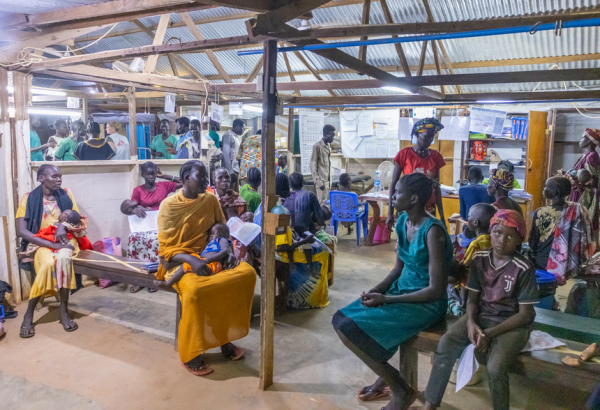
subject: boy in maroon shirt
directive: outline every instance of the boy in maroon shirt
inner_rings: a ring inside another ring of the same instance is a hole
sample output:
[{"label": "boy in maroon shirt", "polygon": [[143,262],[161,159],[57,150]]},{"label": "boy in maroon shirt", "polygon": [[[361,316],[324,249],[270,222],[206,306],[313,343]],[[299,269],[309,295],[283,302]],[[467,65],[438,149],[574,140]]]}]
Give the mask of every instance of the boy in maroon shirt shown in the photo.
[{"label": "boy in maroon shirt", "polygon": [[425,394],[426,404],[424,409],[430,410],[439,407],[450,377],[454,364],[466,347],[471,343],[475,346],[475,354],[478,361],[487,365],[487,369],[493,406],[494,410],[509,410],[509,369],[518,354],[526,346],[535,316],[534,306],[538,301],[535,270],[531,262],[515,250],[526,236],[526,226],[522,214],[513,210],[499,210],[490,223],[492,250],[476,252],[471,263],[471,270],[466,286],[469,292],[466,316],[461,317],[440,340]]}]

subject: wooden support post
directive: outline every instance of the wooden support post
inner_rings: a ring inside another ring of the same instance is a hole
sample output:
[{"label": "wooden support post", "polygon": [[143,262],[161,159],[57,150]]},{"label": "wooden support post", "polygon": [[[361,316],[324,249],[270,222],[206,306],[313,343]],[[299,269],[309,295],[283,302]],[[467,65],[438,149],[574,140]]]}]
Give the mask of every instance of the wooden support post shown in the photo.
[{"label": "wooden support post", "polygon": [[[268,200],[276,195],[275,186],[275,122],[277,98],[276,93],[277,63],[277,41],[268,39],[264,42],[263,91],[262,157],[262,222],[262,226],[266,225],[267,214],[270,210]],[[264,390],[273,384],[274,329],[275,287],[275,236],[267,234],[264,230],[261,234],[262,246],[261,261],[262,278],[261,287],[261,347],[260,370],[260,388]]]},{"label": "wooden support post", "polygon": [[291,176],[291,173],[295,172],[295,158],[293,157],[294,145],[294,108],[289,106],[288,123],[288,170],[287,174]]},{"label": "wooden support post", "polygon": [[[363,25],[368,25],[369,23],[370,12],[371,4],[371,0],[364,0],[363,7],[363,11],[361,23]],[[367,46],[359,46],[359,54],[358,59],[366,63],[367,51]],[[365,41],[368,39],[367,35],[360,38],[361,41]]]},{"label": "wooden support post", "polygon": [[422,43],[421,55],[420,56],[419,65],[417,71],[417,76],[422,76],[423,72],[425,59],[428,41],[427,40]]},{"label": "wooden support post", "polygon": [[3,170],[0,174],[3,178],[1,183],[4,185],[5,199],[5,203],[0,205],[5,209],[5,215],[1,219],[5,244],[6,260],[6,266],[0,265],[1,270],[7,269],[3,272],[0,272],[0,279],[5,281],[14,287],[11,295],[7,294],[12,303],[19,303],[23,298],[21,291],[21,281],[17,255],[15,251],[16,247],[16,237],[15,214],[14,183],[12,175],[12,162],[13,154],[11,140],[11,130],[9,114],[8,71],[4,68],[0,68],[0,134],[0,156]]},{"label": "wooden support post", "polygon": [[[433,55],[434,57],[434,61],[436,68],[437,73],[438,75],[442,75],[437,48],[437,45],[435,41],[431,41]],[[440,87],[442,93],[445,93],[445,88],[442,84]]]},{"label": "wooden support post", "polygon": [[[153,42],[154,46],[162,45],[163,43],[166,32],[170,18],[170,14],[163,14],[160,18]],[[159,56],[160,55],[150,55],[147,60],[144,70],[145,73],[154,73]]]},{"label": "wooden support post", "polygon": [[83,98],[82,101],[82,109],[83,115],[82,113],[83,121],[86,125],[88,123],[89,113],[89,109],[88,102],[87,98]]},{"label": "wooden support post", "polygon": [[138,157],[137,152],[137,140],[136,117],[136,108],[135,87],[129,87],[128,90],[129,126],[130,155],[132,160],[137,160]]},{"label": "wooden support post", "polygon": [[399,354],[400,362],[399,369],[400,375],[410,387],[418,391],[418,349],[414,345],[414,340],[409,340],[401,345],[399,349]]}]

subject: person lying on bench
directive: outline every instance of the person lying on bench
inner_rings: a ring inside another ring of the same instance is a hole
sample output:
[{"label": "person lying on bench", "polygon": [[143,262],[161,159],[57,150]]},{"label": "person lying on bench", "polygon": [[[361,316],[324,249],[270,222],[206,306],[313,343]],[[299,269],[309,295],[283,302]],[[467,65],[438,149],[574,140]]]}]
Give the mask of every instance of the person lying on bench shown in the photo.
[{"label": "person lying on bench", "polygon": [[[201,268],[202,274],[198,273],[198,276],[211,276],[220,272],[223,270],[223,265],[229,258],[233,254],[231,244],[229,229],[226,224],[220,223],[216,223],[211,229],[210,241],[204,250],[200,255],[196,254],[192,254],[200,259],[205,265]],[[179,282],[186,273],[193,273],[195,272],[188,263],[184,263],[174,274],[168,281],[154,281],[155,285],[160,289],[167,290],[172,287],[175,283]]]},{"label": "person lying on bench", "polygon": [[425,395],[426,402],[424,409],[431,410],[440,406],[445,391],[455,362],[470,343],[474,344],[476,358],[481,363],[486,363],[493,406],[494,410],[509,410],[509,370],[516,357],[526,345],[535,316],[534,304],[538,303],[537,287],[534,267],[530,261],[515,250],[526,236],[526,223],[521,214],[513,210],[499,210],[491,222],[491,236],[492,250],[475,253],[466,287],[469,291],[469,298],[467,306],[467,315],[460,318],[441,339],[438,346]]}]

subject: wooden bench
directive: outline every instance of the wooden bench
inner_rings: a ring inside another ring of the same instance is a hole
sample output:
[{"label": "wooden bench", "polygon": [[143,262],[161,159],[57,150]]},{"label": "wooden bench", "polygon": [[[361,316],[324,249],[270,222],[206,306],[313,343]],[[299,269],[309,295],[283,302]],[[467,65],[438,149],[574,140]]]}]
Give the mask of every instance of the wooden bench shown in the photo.
[{"label": "wooden bench", "polygon": [[[555,384],[582,391],[591,392],[600,379],[600,372],[597,365],[585,365],[579,369],[562,364],[562,359],[569,354],[559,349],[546,350],[522,353],[518,357],[510,373],[523,375],[528,378],[543,382]],[[540,330],[548,333],[565,343],[567,349],[580,352],[593,342],[600,342],[600,321],[592,319],[536,308],[536,319],[533,330]],[[402,376],[414,389],[418,390],[418,351],[436,353],[439,341],[446,331],[457,319],[449,319],[420,333],[416,337],[402,344],[399,350],[400,356],[400,372]],[[423,402],[423,396],[420,391],[419,398]]]},{"label": "wooden bench", "polygon": [[[74,269],[76,273],[102,279],[107,279],[116,282],[149,288],[155,287],[154,282],[156,279],[155,274],[140,272],[142,265],[150,262],[126,258],[120,256],[108,255],[96,252],[83,250],[79,252],[77,258],[73,259]],[[178,347],[178,332],[181,315],[181,301],[177,296],[176,309],[175,351]],[[169,292],[176,293],[174,289],[170,289]]]}]

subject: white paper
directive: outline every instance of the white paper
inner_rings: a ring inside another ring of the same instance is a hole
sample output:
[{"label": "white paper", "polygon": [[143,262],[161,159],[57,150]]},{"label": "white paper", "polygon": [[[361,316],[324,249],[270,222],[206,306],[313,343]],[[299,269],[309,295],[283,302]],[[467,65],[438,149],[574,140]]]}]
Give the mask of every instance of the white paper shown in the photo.
[{"label": "white paper", "polygon": [[367,142],[365,145],[365,154],[367,158],[376,158],[376,144],[371,142]]},{"label": "white paper", "polygon": [[378,199],[384,199],[388,200],[389,198],[389,193],[385,193],[379,192],[381,193],[370,193],[361,195],[361,198],[365,199],[369,199],[373,200]]},{"label": "white paper", "polygon": [[261,231],[261,227],[256,224],[248,222],[243,222],[240,218],[236,217],[232,217],[227,221],[227,225],[229,228],[231,236],[239,240],[247,247]]},{"label": "white paper", "polygon": [[341,124],[341,131],[344,132],[351,131],[355,131],[357,130],[357,126],[356,121],[350,122],[346,121],[342,119]]},{"label": "white paper", "polygon": [[363,136],[370,136],[374,135],[374,131],[373,126],[374,123],[373,118],[373,112],[363,111],[360,115],[358,119],[358,135],[362,137]]},{"label": "white paper", "polygon": [[388,124],[386,123],[375,123],[375,134],[377,138],[378,139],[382,140],[383,139],[387,139],[388,135]]},{"label": "white paper", "polygon": [[413,117],[418,119],[436,117],[437,110],[436,108],[428,107],[417,107],[413,108]]},{"label": "white paper", "polygon": [[362,138],[358,137],[356,132],[352,132],[346,132],[346,135],[350,135],[346,138],[348,138],[347,143],[351,148],[352,150],[356,150],[362,141]]},{"label": "white paper", "polygon": [[398,125],[398,140],[404,140],[411,141],[412,137],[411,136],[414,123],[414,119],[409,117],[400,117]]},{"label": "white paper", "polygon": [[80,100],[79,98],[71,97],[67,97],[67,108],[75,109],[79,109],[80,107]]},{"label": "white paper", "polygon": [[140,218],[134,215],[128,216],[129,223],[130,229],[130,233],[146,232],[151,231],[157,231],[158,229],[157,221],[158,215],[158,211],[146,211],[146,218]]},{"label": "white paper", "polygon": [[173,93],[165,93],[165,107],[164,109],[165,113],[175,113],[175,105],[176,95]]},{"label": "white paper", "polygon": [[387,158],[395,158],[398,153],[400,150],[400,141],[396,140],[397,141],[389,141],[387,142],[388,146],[388,153]]},{"label": "white paper", "polygon": [[479,365],[476,359],[474,354],[474,350],[475,346],[473,344],[469,344],[469,345],[463,352],[460,358],[458,366],[456,386],[456,392],[457,392],[467,385],[470,380],[479,367]]},{"label": "white paper", "polygon": [[470,123],[469,131],[476,133],[482,133],[492,135],[501,136],[503,128],[504,121],[506,117],[506,111],[491,110],[483,109],[471,106]]},{"label": "white paper", "polygon": [[310,174],[310,160],[312,155],[313,147],[323,136],[324,118],[324,113],[322,112],[302,110],[299,114],[300,149],[301,155],[301,174]]},{"label": "white paper", "polygon": [[534,351],[551,349],[556,347],[565,346],[565,343],[561,342],[553,337],[549,334],[538,330],[533,330],[530,335],[527,345],[523,348],[522,352]]},{"label": "white paper", "polygon": [[388,158],[388,148],[387,141],[377,141],[376,146],[377,158]]},{"label": "white paper", "polygon": [[459,117],[457,116],[453,117],[445,116],[441,118],[441,122],[444,127],[440,132],[438,137],[440,140],[469,141],[469,133],[470,117]]},{"label": "white paper", "polygon": [[243,115],[243,102],[230,102],[229,105],[229,115]]},{"label": "white paper", "polygon": [[211,102],[211,120],[212,120],[220,124],[222,122],[223,118],[224,107],[214,103],[215,102]]}]

